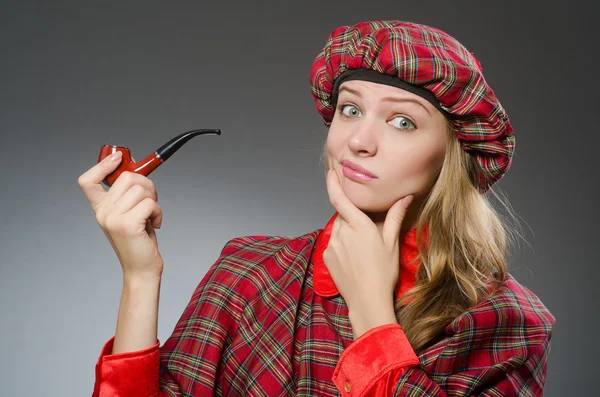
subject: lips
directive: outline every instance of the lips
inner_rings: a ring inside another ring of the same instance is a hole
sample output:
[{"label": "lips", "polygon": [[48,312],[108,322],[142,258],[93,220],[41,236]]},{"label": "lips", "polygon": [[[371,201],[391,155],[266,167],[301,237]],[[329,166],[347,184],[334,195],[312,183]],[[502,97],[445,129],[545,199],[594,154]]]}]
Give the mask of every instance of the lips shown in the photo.
[{"label": "lips", "polygon": [[342,160],[342,166],[347,167],[364,175],[373,178],[377,178],[375,175],[368,170],[348,160],[344,160],[343,162]]}]

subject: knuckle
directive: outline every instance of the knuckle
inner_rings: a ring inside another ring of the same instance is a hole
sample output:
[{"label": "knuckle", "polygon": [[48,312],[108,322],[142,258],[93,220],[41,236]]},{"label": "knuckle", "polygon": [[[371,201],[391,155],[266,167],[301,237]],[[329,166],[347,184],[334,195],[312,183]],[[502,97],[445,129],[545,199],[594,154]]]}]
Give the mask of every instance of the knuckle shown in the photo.
[{"label": "knuckle", "polygon": [[134,184],[130,189],[131,189],[133,193],[137,196],[139,196],[145,193],[145,191],[144,187],[138,184]]},{"label": "knuckle", "polygon": [[104,221],[104,226],[106,230],[113,233],[119,230],[120,228],[120,224],[118,218],[114,217],[107,217]]},{"label": "knuckle", "polygon": [[78,184],[81,188],[84,188],[92,184],[92,178],[86,173],[81,175],[80,175],[77,180]]},{"label": "knuckle", "polygon": [[105,226],[105,217],[103,211],[97,211],[95,214],[96,219],[98,223],[101,226]]},{"label": "knuckle", "polygon": [[154,188],[154,182],[149,178],[147,176],[139,175],[139,177],[143,179],[150,187]]},{"label": "knuckle", "polygon": [[131,184],[133,183],[134,173],[130,171],[123,171],[119,177],[121,179],[127,184]]},{"label": "knuckle", "polygon": [[105,207],[105,206],[102,200],[98,202],[94,209],[94,212],[97,220],[103,220],[105,217],[106,212]]},{"label": "knuckle", "polygon": [[152,208],[155,203],[153,199],[149,197],[145,197],[141,202],[142,205]]},{"label": "knuckle", "polygon": [[158,198],[158,193],[156,187],[153,182],[150,182],[150,185],[151,189],[150,189],[153,195],[157,200]]}]

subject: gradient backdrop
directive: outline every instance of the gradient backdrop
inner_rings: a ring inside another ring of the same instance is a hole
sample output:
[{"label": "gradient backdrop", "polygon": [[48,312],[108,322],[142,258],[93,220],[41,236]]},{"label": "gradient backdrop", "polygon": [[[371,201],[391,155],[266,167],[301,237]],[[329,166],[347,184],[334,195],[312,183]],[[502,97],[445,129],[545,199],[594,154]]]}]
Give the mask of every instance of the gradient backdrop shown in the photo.
[{"label": "gradient backdrop", "polygon": [[158,189],[165,220],[157,238],[165,263],[160,305],[159,339],[166,341],[196,286],[229,238],[247,234],[300,235],[324,226],[332,212],[318,160],[326,132],[314,107],[308,84],[310,65],[333,28],[370,19],[402,19],[437,26],[461,40],[480,59],[486,76],[511,117],[518,141],[512,170],[496,187],[506,193],[522,221],[525,240],[514,251],[511,269],[516,278],[537,293],[557,318],[546,386],[546,396],[593,395],[598,376],[598,241],[597,178],[598,114],[594,92],[598,93],[597,50],[599,28],[590,5],[571,2],[511,1],[346,1],[332,2],[178,2],[2,1],[0,15],[0,127],[2,134],[2,175],[0,256],[0,394],[4,396],[84,396],[92,394],[95,362],[102,346],[114,333],[122,283],[120,266],[76,181],[79,175],[95,164],[101,144],[128,145],[138,161],[175,135],[194,128],[222,128],[222,136],[196,137],[150,176]]}]

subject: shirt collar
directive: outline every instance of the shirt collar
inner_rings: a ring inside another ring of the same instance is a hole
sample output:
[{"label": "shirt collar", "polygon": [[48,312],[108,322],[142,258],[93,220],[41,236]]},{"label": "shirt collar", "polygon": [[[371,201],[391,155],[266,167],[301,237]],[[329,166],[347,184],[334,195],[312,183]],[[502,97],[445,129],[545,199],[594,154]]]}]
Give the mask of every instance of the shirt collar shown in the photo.
[{"label": "shirt collar", "polygon": [[[323,253],[327,247],[330,238],[333,224],[338,215],[337,211],[330,219],[325,227],[318,237],[311,258],[314,265],[313,286],[316,294],[323,297],[332,297],[338,295],[339,292],[323,260]],[[402,243],[400,249],[400,273],[398,283],[395,290],[397,299],[404,295],[408,290],[414,286],[416,279],[416,273],[420,264],[416,263],[411,265],[410,262],[415,259],[418,254],[418,250],[416,240],[416,227],[401,235]],[[427,233],[427,225],[425,225],[421,241],[425,242]]]}]

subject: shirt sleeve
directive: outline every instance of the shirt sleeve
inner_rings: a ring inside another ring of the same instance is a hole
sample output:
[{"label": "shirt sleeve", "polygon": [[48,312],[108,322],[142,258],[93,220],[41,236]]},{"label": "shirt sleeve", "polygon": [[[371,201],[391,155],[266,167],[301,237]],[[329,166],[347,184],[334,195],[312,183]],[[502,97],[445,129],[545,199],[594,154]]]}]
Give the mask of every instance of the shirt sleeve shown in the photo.
[{"label": "shirt sleeve", "polygon": [[392,390],[395,384],[392,380],[396,379],[410,367],[419,365],[419,360],[402,329],[399,324],[389,324],[373,328],[362,335],[346,348],[342,354],[335,369],[332,380],[343,396],[358,396],[373,395],[382,396],[391,394],[381,394],[384,389]]},{"label": "shirt sleeve", "polygon": [[[503,312],[484,311],[465,316],[460,329],[442,345],[436,346],[436,353],[428,358],[426,365],[421,364],[400,326],[396,324],[386,325],[371,329],[348,346],[341,356],[333,376],[333,381],[342,396],[353,397],[448,396],[542,396],[550,347],[551,334],[550,325],[535,321],[526,324],[532,317],[504,307]],[[524,323],[516,322],[520,318]]]},{"label": "shirt sleeve", "polygon": [[160,395],[159,388],[159,341],[153,346],[140,351],[112,354],[114,336],[103,347],[96,365],[96,379],[93,397],[112,397],[116,396],[147,397]]}]

